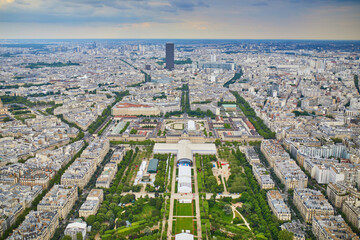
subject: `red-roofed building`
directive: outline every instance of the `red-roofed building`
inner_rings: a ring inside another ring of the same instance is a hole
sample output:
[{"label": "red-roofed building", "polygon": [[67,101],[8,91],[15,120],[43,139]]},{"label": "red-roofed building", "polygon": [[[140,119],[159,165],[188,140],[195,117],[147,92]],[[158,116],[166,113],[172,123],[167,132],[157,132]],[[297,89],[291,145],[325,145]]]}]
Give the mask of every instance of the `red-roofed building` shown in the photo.
[{"label": "red-roofed building", "polygon": [[255,128],[252,123],[248,120],[245,121],[245,122],[250,130],[255,130]]},{"label": "red-roofed building", "polygon": [[157,107],[152,106],[143,104],[122,103],[121,103],[118,103],[113,107],[112,112],[113,116],[126,115],[124,116],[135,115],[135,116],[142,115],[146,116],[155,115],[160,115],[160,109]]}]

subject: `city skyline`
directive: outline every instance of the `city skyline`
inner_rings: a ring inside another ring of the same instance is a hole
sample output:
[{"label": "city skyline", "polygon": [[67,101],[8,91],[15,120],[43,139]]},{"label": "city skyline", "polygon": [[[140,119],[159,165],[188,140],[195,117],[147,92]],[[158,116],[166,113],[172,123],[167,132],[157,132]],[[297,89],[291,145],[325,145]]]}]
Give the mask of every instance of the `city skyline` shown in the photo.
[{"label": "city skyline", "polygon": [[53,0],[49,1],[38,0],[34,1],[20,0],[0,0],[0,39],[85,39],[90,38],[99,39],[103,38],[124,39],[264,39],[360,40],[360,17],[358,13],[360,9],[360,2],[351,0],[345,1],[332,0],[328,1],[288,1],[284,0],[268,1],[206,1],[150,0],[128,1],[124,0],[112,1],[83,0],[74,2]]},{"label": "city skyline", "polygon": [[167,40],[112,39],[24,40],[0,40],[0,239],[0,240],[37,239],[47,240],[102,239],[174,240],[229,239],[310,240],[321,239],[360,239],[360,90],[358,77],[360,73],[360,41],[266,40],[215,40],[207,39]]}]

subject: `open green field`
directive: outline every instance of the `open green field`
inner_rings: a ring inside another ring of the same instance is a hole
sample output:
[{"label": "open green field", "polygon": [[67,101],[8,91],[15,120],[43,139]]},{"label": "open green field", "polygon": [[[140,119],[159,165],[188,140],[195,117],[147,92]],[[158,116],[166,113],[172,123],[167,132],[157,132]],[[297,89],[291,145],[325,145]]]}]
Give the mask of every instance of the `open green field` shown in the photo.
[{"label": "open green field", "polygon": [[[196,227],[196,220],[195,220],[192,218],[174,218],[176,219],[173,223],[173,228],[174,234],[177,234],[182,232],[183,229],[185,233],[186,230],[190,230],[191,234],[197,235],[196,234],[196,232],[194,231]],[[175,228],[174,226],[175,224]]]},{"label": "open green field", "polygon": [[174,215],[177,216],[194,216],[194,208],[193,203],[180,203],[177,201],[175,201],[175,211]]},{"label": "open green field", "polygon": [[243,168],[238,161],[231,152],[230,148],[228,147],[221,147],[218,152],[220,160],[221,159],[225,159],[230,163],[231,169],[231,174],[228,180],[227,181],[227,190],[231,193],[240,193],[246,190],[246,183],[247,181],[243,174]]},{"label": "open green field", "polygon": [[183,130],[184,128],[184,124],[182,123],[175,123],[173,126],[174,129],[177,130]]},{"label": "open green field", "polygon": [[128,172],[125,177],[124,182],[124,187],[125,185],[124,191],[128,191],[130,190],[132,185],[133,185],[134,177],[139,169],[135,167],[141,165],[143,159],[145,158],[149,159],[151,157],[152,151],[152,146],[147,146],[141,151],[139,151],[132,163],[129,166],[127,172],[128,170]]},{"label": "open green field", "polygon": [[24,114],[22,115],[16,115],[15,117],[16,119],[22,121],[23,123],[26,119],[35,118],[36,118],[36,115],[34,114]]},{"label": "open green field", "polygon": [[145,205],[144,205],[141,212],[138,214],[141,220],[142,219],[151,218],[153,214],[154,215],[159,214],[159,210],[157,210],[155,206]]},{"label": "open green field", "polygon": [[213,217],[211,218],[220,219],[223,221],[230,224],[233,219],[233,214],[231,213],[230,215],[226,215],[221,204],[217,202],[213,205],[213,206],[209,208],[209,214]]}]

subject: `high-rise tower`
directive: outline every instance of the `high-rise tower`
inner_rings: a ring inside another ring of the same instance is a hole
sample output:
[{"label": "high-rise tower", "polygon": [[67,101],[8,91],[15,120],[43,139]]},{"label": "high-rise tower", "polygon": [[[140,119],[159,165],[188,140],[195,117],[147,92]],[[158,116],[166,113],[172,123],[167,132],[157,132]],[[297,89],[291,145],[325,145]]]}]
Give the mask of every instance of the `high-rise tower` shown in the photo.
[{"label": "high-rise tower", "polygon": [[169,70],[173,70],[174,68],[174,43],[166,43],[166,66],[165,68]]}]

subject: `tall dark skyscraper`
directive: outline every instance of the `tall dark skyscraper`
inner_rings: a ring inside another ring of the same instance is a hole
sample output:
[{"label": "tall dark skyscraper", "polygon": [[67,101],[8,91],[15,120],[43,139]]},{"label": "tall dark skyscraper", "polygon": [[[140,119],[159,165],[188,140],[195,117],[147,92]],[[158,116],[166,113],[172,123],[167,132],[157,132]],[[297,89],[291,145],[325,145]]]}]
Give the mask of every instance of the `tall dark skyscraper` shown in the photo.
[{"label": "tall dark skyscraper", "polygon": [[174,43],[166,43],[166,69],[171,70],[175,69],[174,68]]}]

